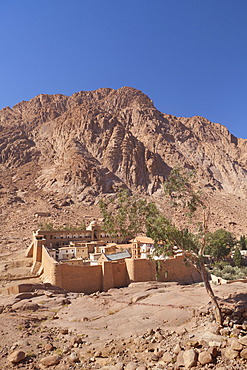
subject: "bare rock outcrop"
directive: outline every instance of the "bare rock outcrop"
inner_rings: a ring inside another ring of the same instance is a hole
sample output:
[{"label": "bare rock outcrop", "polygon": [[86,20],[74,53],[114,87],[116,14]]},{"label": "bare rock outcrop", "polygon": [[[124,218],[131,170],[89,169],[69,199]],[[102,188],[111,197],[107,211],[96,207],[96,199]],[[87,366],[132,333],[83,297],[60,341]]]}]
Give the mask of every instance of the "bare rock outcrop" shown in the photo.
[{"label": "bare rock outcrop", "polygon": [[[67,204],[84,202],[92,204],[103,194],[113,193],[121,187],[126,187],[133,191],[148,196],[159,197],[162,191],[162,183],[174,166],[182,166],[196,170],[198,187],[211,194],[216,206],[225,203],[232,206],[245,212],[247,205],[246,193],[247,187],[247,140],[236,138],[223,126],[198,116],[189,118],[177,117],[159,112],[148,97],[140,91],[129,87],[124,87],[117,90],[104,88],[89,92],[82,91],[71,96],[58,95],[39,95],[29,101],[20,102],[12,108],[7,107],[0,111],[0,166],[2,177],[0,175],[0,200],[6,205],[25,201],[25,193],[31,194],[35,197],[71,198]],[[231,222],[236,223],[236,217],[226,208],[223,213],[228,215],[226,220],[223,214],[219,226],[228,226]],[[244,227],[241,223],[239,230]]]}]

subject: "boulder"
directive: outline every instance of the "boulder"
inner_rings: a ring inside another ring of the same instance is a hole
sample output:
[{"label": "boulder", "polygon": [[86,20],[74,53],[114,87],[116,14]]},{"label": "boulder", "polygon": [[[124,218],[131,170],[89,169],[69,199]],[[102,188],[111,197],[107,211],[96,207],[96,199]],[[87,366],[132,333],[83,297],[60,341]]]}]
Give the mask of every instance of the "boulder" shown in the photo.
[{"label": "boulder", "polygon": [[184,351],[181,351],[178,355],[176,361],[176,367],[178,368],[182,366],[184,366],[184,359],[183,357]]},{"label": "boulder", "polygon": [[8,356],[8,361],[13,364],[16,364],[20,362],[25,359],[25,356],[26,358],[25,352],[18,350],[17,350],[13,352]]},{"label": "boulder", "polygon": [[212,362],[212,356],[210,352],[211,351],[202,351],[204,352],[200,352],[198,358],[198,362],[199,360],[200,364],[204,365],[208,364]]},{"label": "boulder", "polygon": [[172,361],[172,357],[170,353],[169,352],[165,352],[162,357],[162,360],[167,363],[173,362]]},{"label": "boulder", "polygon": [[137,364],[133,362],[129,362],[125,367],[125,370],[136,370],[137,366]]},{"label": "boulder", "polygon": [[231,348],[236,351],[241,351],[243,349],[243,345],[240,343],[239,343],[238,339],[234,338],[233,339],[231,343]]},{"label": "boulder", "polygon": [[43,366],[48,367],[56,365],[60,362],[60,356],[56,355],[50,355],[52,356],[47,356],[43,358],[42,358],[40,362]]},{"label": "boulder", "polygon": [[55,348],[54,347],[52,343],[47,343],[44,348],[46,352],[47,351],[51,351]]},{"label": "boulder", "polygon": [[77,353],[76,352],[72,352],[69,356],[68,358],[70,362],[75,363],[75,362],[79,362],[79,358]]},{"label": "boulder", "polygon": [[230,347],[229,347],[225,349],[224,354],[224,355],[227,359],[232,360],[238,357],[239,353],[239,352],[234,350]]},{"label": "boulder", "polygon": [[247,359],[247,349],[243,349],[240,353],[240,357],[244,359]]},{"label": "boulder", "polygon": [[179,344],[176,344],[173,350],[174,353],[177,354],[181,351],[181,348]]},{"label": "boulder", "polygon": [[197,354],[195,350],[194,349],[191,349],[184,351],[183,356],[184,365],[186,369],[188,369],[192,367],[196,366],[197,362]]},{"label": "boulder", "polygon": [[243,345],[243,346],[247,346],[247,335],[242,337],[241,337],[238,339],[239,343]]}]

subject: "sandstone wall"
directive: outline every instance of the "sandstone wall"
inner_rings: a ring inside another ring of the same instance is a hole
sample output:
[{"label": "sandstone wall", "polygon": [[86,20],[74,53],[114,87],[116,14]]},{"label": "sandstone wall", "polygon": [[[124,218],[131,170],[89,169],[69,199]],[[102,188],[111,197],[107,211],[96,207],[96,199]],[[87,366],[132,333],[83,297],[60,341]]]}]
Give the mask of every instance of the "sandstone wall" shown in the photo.
[{"label": "sandstone wall", "polygon": [[33,261],[36,262],[41,262],[42,260],[42,244],[43,244],[41,240],[36,240],[34,244],[33,251]]},{"label": "sandstone wall", "polygon": [[128,277],[128,283],[133,282],[153,281],[156,280],[156,271],[155,262],[151,260],[143,259],[125,259]]},{"label": "sandstone wall", "polygon": [[[116,288],[126,286],[131,282],[155,281],[156,279],[163,282],[173,281],[181,283],[192,283],[201,281],[201,276],[195,268],[185,263],[183,255],[164,261],[160,261],[156,262],[148,259],[126,259],[125,262],[112,262],[108,261],[104,262],[100,265],[93,266],[87,265],[75,265],[59,263],[51,257],[45,247],[42,247],[42,256],[43,278],[45,282],[49,282],[68,291],[77,292],[82,292],[89,294],[98,291],[106,291],[111,288]],[[156,273],[156,266],[158,268]]]},{"label": "sandstone wall", "polygon": [[129,282],[128,281],[128,277],[127,273],[126,264],[125,262],[120,262],[118,263],[114,263],[112,264],[113,278],[113,283],[115,288],[127,286]]},{"label": "sandstone wall", "polygon": [[102,290],[105,291],[106,291],[111,288],[114,287],[113,268],[113,263],[109,261],[103,261],[101,265],[99,265],[102,269]]},{"label": "sandstone wall", "polygon": [[92,266],[76,266],[65,264],[59,264],[58,267],[59,272],[58,277],[59,275],[62,283],[56,284],[66,290],[73,292],[83,292],[87,294],[102,290],[102,269],[100,265]]},{"label": "sandstone wall", "polygon": [[193,283],[202,281],[201,275],[194,266],[188,265],[184,260],[184,256],[177,256],[177,257],[165,260],[166,261],[159,261],[159,267],[157,270],[158,280],[164,282],[169,282],[173,281],[181,283]]},{"label": "sandstone wall", "polygon": [[60,274],[59,265],[49,254],[45,247],[43,245],[42,250],[42,263],[44,278],[45,282],[49,282],[54,285],[61,287],[61,278]]}]

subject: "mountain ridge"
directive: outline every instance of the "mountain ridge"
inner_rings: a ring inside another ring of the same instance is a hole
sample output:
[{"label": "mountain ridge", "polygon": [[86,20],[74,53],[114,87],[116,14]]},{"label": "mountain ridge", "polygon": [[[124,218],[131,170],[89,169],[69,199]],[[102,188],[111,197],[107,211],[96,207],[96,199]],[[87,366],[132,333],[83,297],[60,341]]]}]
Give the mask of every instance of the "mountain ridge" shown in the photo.
[{"label": "mountain ridge", "polygon": [[[151,196],[154,201],[159,201],[163,197],[162,190],[164,180],[174,166],[179,166],[195,170],[197,178],[197,187],[206,192],[214,199],[228,197],[235,204],[240,198],[245,205],[247,191],[247,140],[237,138],[229,132],[226,127],[218,123],[213,123],[201,116],[187,117],[178,117],[158,111],[150,98],[139,90],[127,86],[117,90],[104,88],[93,91],[81,91],[70,96],[41,94],[28,101],[20,102],[11,108],[7,107],[0,110],[0,167],[1,171],[0,182],[1,201],[6,208],[10,198],[19,199],[18,204],[27,202],[28,197],[40,199],[60,199],[61,203],[83,205],[94,204],[102,196],[116,192],[120,188],[125,187],[144,196]],[[247,227],[243,220],[242,228]]]}]

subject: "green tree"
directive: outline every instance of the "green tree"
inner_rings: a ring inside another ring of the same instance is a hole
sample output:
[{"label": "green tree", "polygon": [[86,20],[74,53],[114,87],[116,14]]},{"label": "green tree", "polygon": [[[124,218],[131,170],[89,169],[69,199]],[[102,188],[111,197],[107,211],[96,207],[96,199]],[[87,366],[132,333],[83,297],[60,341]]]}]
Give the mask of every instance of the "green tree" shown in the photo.
[{"label": "green tree", "polygon": [[239,249],[240,248],[235,248],[234,254],[233,258],[235,266],[240,267],[243,265],[243,262],[241,253]]},{"label": "green tree", "polygon": [[240,250],[246,250],[247,248],[247,241],[245,235],[241,235],[239,240],[239,244]]},{"label": "green tree", "polygon": [[[196,267],[201,274],[206,290],[214,305],[216,321],[222,325],[222,317],[220,308],[209,281],[209,276],[204,263],[204,253],[207,240],[209,209],[206,205],[206,197],[201,197],[200,193],[193,189],[194,179],[194,174],[175,168],[171,173],[165,183],[165,192],[170,198],[177,211],[181,214],[188,216],[188,227],[194,226],[197,230],[191,231],[186,228],[181,228],[175,225],[159,211],[153,203],[148,203],[142,199],[140,200],[135,197],[130,197],[126,191],[119,194],[115,201],[101,201],[100,207],[104,220],[105,230],[113,236],[120,232],[123,236],[129,234],[133,236],[140,232],[146,232],[147,235],[154,239],[157,250],[157,253],[162,253],[173,254],[174,246],[178,246],[183,251],[187,261]],[[202,220],[198,223],[194,212],[198,212],[198,208],[202,209],[200,213]]]},{"label": "green tree", "polygon": [[205,253],[210,255],[216,259],[216,261],[219,261],[224,259],[230,252],[236,243],[236,240],[234,236],[230,232],[223,229],[218,229],[217,231],[210,233],[207,234],[207,245],[205,249]]},{"label": "green tree", "polygon": [[148,203],[145,199],[141,199],[135,196],[130,196],[130,193],[125,189],[118,192],[116,198],[101,199],[99,204],[100,208],[104,221],[103,227],[106,232],[110,235],[115,236],[120,234],[125,237],[134,237],[138,234],[146,231],[148,217],[155,215],[157,211],[156,206],[152,203]]}]

